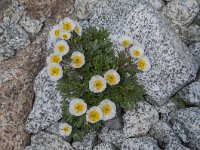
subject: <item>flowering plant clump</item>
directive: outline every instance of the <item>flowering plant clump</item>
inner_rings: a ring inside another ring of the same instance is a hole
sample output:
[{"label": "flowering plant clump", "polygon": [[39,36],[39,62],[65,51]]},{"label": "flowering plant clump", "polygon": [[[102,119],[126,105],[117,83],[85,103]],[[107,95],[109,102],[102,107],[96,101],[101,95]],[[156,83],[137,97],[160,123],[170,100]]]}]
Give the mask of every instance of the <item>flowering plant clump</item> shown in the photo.
[{"label": "flowering plant clump", "polygon": [[[62,19],[59,24],[54,26],[50,32],[50,40],[53,41],[54,51],[47,59],[48,74],[52,80],[57,81],[57,89],[63,97],[62,110],[63,119],[62,120],[63,124],[59,126],[60,134],[70,141],[79,139],[88,132],[92,130],[97,130],[102,126],[104,122],[115,117],[117,107],[120,107],[125,110],[131,110],[139,100],[143,99],[145,92],[143,87],[137,83],[136,73],[140,70],[147,71],[150,69],[150,64],[148,58],[144,54],[144,50],[139,46],[134,44],[134,40],[130,37],[126,36],[119,39],[119,44],[125,48],[125,51],[118,52],[113,49],[113,44],[109,38],[109,32],[103,28],[89,27],[84,30],[81,27],[78,22],[73,21],[69,18]],[[135,66],[133,63],[135,58],[138,59]]]}]

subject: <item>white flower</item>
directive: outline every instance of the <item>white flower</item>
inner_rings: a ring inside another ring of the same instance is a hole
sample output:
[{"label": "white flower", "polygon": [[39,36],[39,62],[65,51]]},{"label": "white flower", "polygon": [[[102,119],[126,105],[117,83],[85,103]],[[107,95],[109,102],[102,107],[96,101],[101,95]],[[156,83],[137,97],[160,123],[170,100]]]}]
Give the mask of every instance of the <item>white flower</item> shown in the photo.
[{"label": "white flower", "polygon": [[108,70],[104,75],[104,78],[109,85],[115,85],[119,83],[120,81],[120,75],[115,71],[117,70],[110,69],[112,70]]},{"label": "white flower", "polygon": [[102,119],[103,115],[103,113],[100,107],[96,106],[95,106],[93,107],[92,107],[87,111],[86,116],[86,121],[90,122],[91,123],[95,123]]},{"label": "white flower", "polygon": [[60,63],[62,60],[62,56],[56,53],[51,53],[49,57],[47,57],[47,64],[56,63]]},{"label": "white flower", "polygon": [[138,46],[134,46],[130,48],[130,53],[131,57],[136,58],[141,58],[144,54],[144,49],[142,47]]},{"label": "white flower", "polygon": [[51,80],[56,81],[60,79],[61,77],[62,79],[63,73],[62,67],[58,64],[52,63],[54,64],[50,64],[47,66],[47,70],[48,74],[49,75]]},{"label": "white flower", "polygon": [[71,33],[67,31],[62,31],[60,34],[59,38],[63,40],[69,40],[71,37]]},{"label": "white flower", "polygon": [[81,68],[85,63],[85,58],[84,54],[81,53],[77,51],[75,52],[73,52],[71,58],[72,59],[71,66],[74,68]]},{"label": "white flower", "polygon": [[136,63],[139,70],[145,71],[149,71],[151,69],[151,65],[148,57],[144,56],[140,58],[139,58]]},{"label": "white flower", "polygon": [[54,52],[60,54],[61,56],[66,55],[69,51],[69,46],[66,41],[62,40],[58,41],[57,41],[54,48]]},{"label": "white flower", "polygon": [[72,22],[74,21],[69,18],[67,17],[65,18],[59,22],[59,24],[62,30],[66,31],[70,31],[74,30],[75,26],[74,22]]},{"label": "white flower", "polygon": [[128,36],[124,36],[120,38],[119,39],[119,44],[123,46],[124,47],[128,47],[133,44],[134,41],[132,37]]},{"label": "white flower", "polygon": [[89,87],[90,91],[95,93],[99,93],[104,91],[106,87],[106,80],[102,77],[99,75],[95,75],[97,76],[93,76],[90,80],[89,83]]},{"label": "white flower", "polygon": [[75,25],[74,31],[80,36],[82,35],[82,28],[78,22],[74,21]]},{"label": "white flower", "polygon": [[80,116],[84,114],[87,110],[87,105],[84,100],[80,99],[74,99],[70,101],[69,107],[69,111],[72,115],[76,116]]},{"label": "white flower", "polygon": [[59,126],[59,134],[62,136],[69,136],[71,134],[72,130],[72,126],[67,123],[61,123]]},{"label": "white flower", "polygon": [[100,107],[103,113],[103,118],[101,119],[105,121],[113,118],[114,118],[116,114],[116,107],[115,103],[108,99],[106,99],[102,101],[101,100]]},{"label": "white flower", "polygon": [[56,26],[53,26],[50,32],[49,37],[50,35],[50,40],[53,41],[54,41],[59,38],[61,31],[61,29],[59,25],[54,25]]}]

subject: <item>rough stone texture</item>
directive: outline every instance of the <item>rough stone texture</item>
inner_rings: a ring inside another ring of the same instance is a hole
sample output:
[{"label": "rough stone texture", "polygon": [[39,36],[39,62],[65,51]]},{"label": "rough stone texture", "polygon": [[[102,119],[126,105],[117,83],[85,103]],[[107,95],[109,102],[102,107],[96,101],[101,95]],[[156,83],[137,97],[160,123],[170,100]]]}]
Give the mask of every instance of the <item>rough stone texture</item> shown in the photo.
[{"label": "rough stone texture", "polygon": [[150,131],[149,130],[149,135],[153,137],[155,140],[156,138],[160,146],[164,147],[163,148],[171,141],[175,142],[180,143],[180,141],[178,137],[176,135],[173,130],[169,125],[169,124],[166,123],[161,121],[156,122],[158,123],[153,124],[153,125]]},{"label": "rough stone texture", "polygon": [[97,3],[96,8],[97,8],[94,15],[90,20],[90,25],[103,26],[107,29],[112,33],[111,37],[114,42],[116,49],[122,50],[122,47],[117,46],[117,39],[121,36],[127,34],[133,37],[137,40],[143,45],[145,49],[145,53],[150,59],[152,66],[151,70],[148,72],[139,73],[138,75],[139,83],[145,86],[148,96],[148,101],[153,104],[160,105],[166,103],[171,96],[186,84],[196,77],[197,67],[193,59],[192,54],[190,54],[188,49],[179,38],[171,29],[162,14],[154,9],[148,4],[142,2],[138,4],[134,1],[123,0],[123,4],[120,0],[106,2],[101,0]]},{"label": "rough stone texture", "polygon": [[119,149],[120,149],[121,145],[125,139],[124,134],[123,136],[123,131],[121,130],[111,130],[110,128],[110,130],[107,128],[103,128],[103,129],[99,135],[99,138],[104,142],[112,143],[113,144]]},{"label": "rough stone texture", "polygon": [[144,135],[146,135],[149,130],[154,123],[158,121],[159,117],[157,110],[152,106],[146,102],[139,102],[137,105],[136,109],[131,112],[129,111],[125,113],[124,118],[124,127],[123,129],[124,135],[126,138],[129,137],[136,137]]},{"label": "rough stone texture", "polygon": [[54,123],[45,129],[45,130],[49,132],[57,135],[60,136],[59,131],[59,126],[60,122],[55,122],[57,123]]},{"label": "rough stone texture", "polygon": [[12,23],[10,22],[9,18],[5,18],[4,21],[3,29],[4,31],[2,36],[0,36],[0,61],[6,60],[7,59],[11,57],[18,52],[23,48],[24,48],[30,44],[30,40],[28,35],[24,29],[20,26],[18,24]]},{"label": "rough stone texture", "polygon": [[159,114],[160,120],[168,122],[171,118],[171,114],[175,111],[177,110],[177,105],[173,102],[170,100],[168,100],[170,101],[165,104],[161,106],[157,106],[155,107],[157,110]]},{"label": "rough stone texture", "polygon": [[[179,128],[181,128],[181,129],[181,133],[176,134],[178,135],[182,135],[183,132],[185,132],[189,140],[189,144],[191,148],[191,149],[198,150],[200,149],[200,108],[196,107],[189,107],[191,108],[180,109],[180,110],[175,112],[173,118],[172,116],[171,122],[174,126],[175,123],[179,123]],[[179,130],[175,131],[178,132],[179,132]],[[185,130],[183,131],[182,130]]]},{"label": "rough stone texture", "polygon": [[43,65],[45,56],[44,55],[44,49],[42,39],[38,40],[34,42],[29,46],[18,53],[15,57],[8,60],[0,63],[0,96],[0,138],[0,144],[1,150],[8,150],[13,149],[18,150],[22,150],[29,140],[29,135],[25,129],[25,123],[28,115],[31,110],[33,98],[34,98],[33,83],[35,77]]},{"label": "rough stone texture", "polygon": [[92,10],[95,6],[95,4],[99,1],[97,0],[76,0],[75,3],[75,10],[76,14],[79,19],[86,19],[90,17],[92,12]]},{"label": "rough stone texture", "polygon": [[93,150],[117,150],[115,146],[112,144],[108,143],[104,142],[106,143],[102,143],[96,146],[95,146]]},{"label": "rough stone texture", "polygon": [[168,17],[174,22],[180,23],[182,25],[188,25],[194,20],[197,15],[199,11],[199,7],[197,1],[195,0],[174,0],[170,2],[163,8],[163,10],[164,14]]},{"label": "rough stone texture", "polygon": [[93,132],[86,134],[82,141],[77,141],[72,143],[73,148],[75,148],[77,150],[92,150],[93,147],[96,139],[96,132]]},{"label": "rough stone texture", "polygon": [[183,141],[181,142],[188,143],[189,142],[189,138],[187,136],[185,131],[183,127],[184,125],[182,123],[176,122],[173,124],[173,131],[177,134],[175,135],[179,135],[177,136]]},{"label": "rough stone texture", "polygon": [[[31,146],[28,146],[28,150],[74,150],[69,143],[65,141],[60,137],[59,137],[56,135],[44,132],[40,132],[37,134],[32,136],[31,139]],[[27,146],[26,149],[24,150],[27,150]]]},{"label": "rough stone texture", "polygon": [[179,91],[178,94],[187,104],[190,104],[200,106],[200,75],[198,75],[197,79],[193,82],[188,85]]},{"label": "rough stone texture", "polygon": [[47,73],[47,71],[46,66],[38,75],[35,80],[34,88],[35,94],[35,100],[32,111],[31,112],[29,116],[26,124],[26,128],[29,132],[34,133],[36,133],[41,130],[58,121],[62,117],[61,112],[60,104],[62,100],[62,99],[59,93],[55,88],[56,88],[56,81],[52,81]]},{"label": "rough stone texture", "polygon": [[170,143],[165,147],[165,150],[191,150],[191,149],[184,146],[179,143],[172,143],[174,142]]},{"label": "rough stone texture", "polygon": [[162,9],[163,6],[164,8],[164,1],[162,0],[145,0],[148,2],[155,8],[158,10]]},{"label": "rough stone texture", "polygon": [[200,67],[200,42],[196,42],[192,44],[189,46],[190,51],[192,52],[193,56],[195,56],[196,60],[196,61],[199,65]]},{"label": "rough stone texture", "polygon": [[105,126],[111,129],[114,129],[119,130],[123,128],[123,121],[121,112],[121,108],[118,107],[117,110],[116,116],[112,119],[109,120],[105,122]]},{"label": "rough stone texture", "polygon": [[122,145],[121,150],[160,150],[160,149],[157,145],[157,141],[155,139],[148,137],[142,137],[140,138],[130,138],[125,140]]}]

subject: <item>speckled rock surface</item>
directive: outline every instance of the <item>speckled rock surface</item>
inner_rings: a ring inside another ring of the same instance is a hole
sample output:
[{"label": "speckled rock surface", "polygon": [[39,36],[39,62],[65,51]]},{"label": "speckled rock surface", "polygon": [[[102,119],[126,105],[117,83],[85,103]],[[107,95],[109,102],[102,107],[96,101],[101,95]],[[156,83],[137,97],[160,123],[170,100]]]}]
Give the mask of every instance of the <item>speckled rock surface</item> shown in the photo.
[{"label": "speckled rock surface", "polygon": [[[196,107],[189,107],[191,108],[180,109],[180,110],[175,112],[173,117],[172,117],[171,121],[173,125],[177,122],[180,123],[179,126],[184,131],[187,136],[189,140],[189,144],[191,148],[191,149],[198,150],[200,149],[200,127],[200,108]],[[182,133],[178,134],[176,135],[182,135],[180,134]],[[183,132],[182,130],[181,132]],[[177,131],[178,133],[178,130]]]},{"label": "speckled rock surface", "polygon": [[120,149],[121,145],[125,139],[124,135],[122,130],[114,130],[106,128],[103,128],[103,129],[99,135],[99,138],[104,142],[112,143],[113,144],[119,149]]},{"label": "speckled rock surface", "polygon": [[[69,143],[65,141],[61,138],[53,134],[52,134],[45,132],[39,132],[39,133],[31,137],[31,146],[32,150],[74,150]],[[30,150],[30,145],[29,148]]]},{"label": "speckled rock surface", "polygon": [[169,100],[167,103],[161,106],[157,106],[155,107],[158,112],[160,116],[159,120],[160,118],[160,120],[168,122],[171,118],[171,114],[175,111],[177,110],[177,105],[173,102],[171,101],[173,100]]},{"label": "speckled rock surface", "polygon": [[199,7],[197,1],[195,0],[174,0],[170,2],[163,8],[163,11],[167,17],[169,17],[173,22],[177,22],[181,24],[182,25],[189,25],[195,18],[199,11]]},{"label": "speckled rock surface", "polygon": [[178,95],[188,104],[191,104],[195,105],[200,106],[200,75],[198,75],[197,79],[193,82],[188,85],[179,91]]},{"label": "speckled rock surface", "polygon": [[148,2],[155,8],[158,10],[162,9],[163,6],[164,8],[164,1],[162,0],[145,0]]},{"label": "speckled rock surface", "polygon": [[169,143],[165,148],[165,150],[191,150],[191,149],[184,146],[179,143]]},{"label": "speckled rock surface", "polygon": [[117,150],[115,146],[112,144],[108,143],[104,142],[106,143],[102,143],[96,146],[95,146],[93,150]]},{"label": "speckled rock surface", "polygon": [[45,58],[44,51],[45,51],[42,38],[37,40],[33,42],[31,45],[26,48],[21,50],[15,57],[8,60],[0,63],[0,96],[0,144],[1,150],[12,150],[10,149],[18,150],[22,150],[29,140],[30,136],[25,129],[25,123],[28,115],[31,110],[32,104],[34,97],[33,83],[36,76],[40,70],[44,63]]},{"label": "speckled rock surface", "polygon": [[189,46],[189,48],[192,53],[195,57],[197,62],[199,65],[200,67],[200,42],[195,42]]},{"label": "speckled rock surface", "polygon": [[7,59],[13,56],[23,48],[24,48],[30,44],[30,41],[29,36],[23,28],[17,24],[10,22],[9,18],[5,18],[4,20],[3,29],[4,32],[3,33],[1,37],[0,35],[0,61],[6,60]]},{"label": "speckled rock surface", "polygon": [[77,150],[92,150],[93,147],[96,139],[96,132],[91,132],[89,133],[84,136],[82,141],[77,141],[72,143],[73,148],[75,148]]},{"label": "speckled rock surface", "polygon": [[136,137],[144,135],[146,135],[149,130],[152,126],[152,124],[153,124],[158,121],[159,117],[159,115],[156,109],[152,106],[146,102],[139,102],[137,105],[136,109],[131,112],[129,111],[125,113],[124,118],[124,126],[123,131],[124,135],[126,138],[131,137]]},{"label": "speckled rock surface", "polygon": [[36,133],[41,130],[44,129],[53,123],[59,121],[57,120],[61,119],[61,112],[60,103],[62,100],[62,99],[58,92],[55,88],[56,88],[56,82],[51,80],[47,73],[46,66],[38,75],[36,78],[34,86],[35,96],[35,100],[32,111],[31,112],[29,116],[26,124],[26,128],[29,132],[34,133]]},{"label": "speckled rock surface", "polygon": [[130,138],[125,140],[122,145],[121,150],[160,150],[160,149],[157,145],[157,141],[155,139],[148,137],[141,137],[139,138]]},{"label": "speckled rock surface", "polygon": [[[148,72],[139,73],[138,76],[139,82],[144,85],[148,95],[148,101],[152,103],[152,104],[161,105],[167,102],[170,97],[188,82],[195,78],[197,70],[197,66],[193,59],[192,54],[190,54],[188,49],[179,38],[171,29],[163,15],[159,12],[152,8],[150,4],[142,2],[138,4],[134,1],[123,0],[122,4],[120,0],[113,1],[107,2],[103,1],[99,1],[96,7],[97,8],[94,15],[90,20],[90,25],[103,26],[107,29],[112,33],[111,37],[115,44],[118,38],[123,35],[127,34],[133,37],[141,43],[146,49],[145,53],[150,59],[152,66],[151,70]],[[118,50],[122,50],[122,48],[116,45],[115,45]]]},{"label": "speckled rock surface", "polygon": [[173,130],[170,126],[170,125],[164,122],[160,121],[156,122],[158,123],[153,124],[153,125],[150,131],[149,130],[149,135],[158,141],[159,145],[163,147],[161,148],[163,148],[171,141],[175,142],[180,143],[180,141],[178,137],[176,135]]},{"label": "speckled rock surface", "polygon": [[189,142],[189,138],[188,138],[186,133],[188,133],[184,130],[183,126],[184,127],[183,123],[175,122],[173,125],[173,130],[176,135],[180,138],[182,142],[187,143]]}]

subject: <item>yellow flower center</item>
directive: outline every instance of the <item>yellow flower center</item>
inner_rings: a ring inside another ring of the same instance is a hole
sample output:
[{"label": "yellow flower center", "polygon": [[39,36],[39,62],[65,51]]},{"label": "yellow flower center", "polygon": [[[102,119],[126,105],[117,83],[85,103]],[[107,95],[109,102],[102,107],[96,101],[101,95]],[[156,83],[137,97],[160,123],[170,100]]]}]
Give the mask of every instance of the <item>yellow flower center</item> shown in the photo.
[{"label": "yellow flower center", "polygon": [[95,82],[94,80],[93,87],[98,90],[102,89],[103,85],[102,81],[100,80],[96,80]]},{"label": "yellow flower center", "polygon": [[137,64],[138,68],[142,70],[145,69],[146,65],[146,63],[144,59],[139,59],[137,62]]},{"label": "yellow flower center", "polygon": [[57,67],[52,67],[51,66],[50,71],[51,76],[58,76],[60,72],[60,69]]},{"label": "yellow flower center", "polygon": [[130,42],[129,44],[129,40],[124,40],[122,43],[122,45],[126,47],[129,46]]},{"label": "yellow flower center", "polygon": [[57,28],[54,32],[54,36],[57,37],[59,36],[60,32],[59,28],[58,30]]},{"label": "yellow flower center", "polygon": [[69,127],[64,127],[60,130],[64,131],[64,133],[67,133],[69,131]]},{"label": "yellow flower center", "polygon": [[76,113],[80,113],[83,112],[84,108],[84,105],[83,104],[79,102],[80,103],[76,103],[74,106],[74,111],[75,109]]},{"label": "yellow flower center", "polygon": [[74,56],[72,57],[73,63],[74,64],[79,67],[80,66],[83,64],[83,60],[81,56]]},{"label": "yellow flower center", "polygon": [[80,31],[78,26],[76,26],[75,29],[74,29],[76,33],[79,33]]},{"label": "yellow flower center", "polygon": [[51,55],[50,62],[53,63],[59,63],[60,61],[60,57],[56,55],[52,56]]},{"label": "yellow flower center", "polygon": [[111,109],[110,105],[106,104],[106,105],[101,106],[101,109],[104,115],[107,115],[111,113]]},{"label": "yellow flower center", "polygon": [[65,51],[65,46],[62,44],[61,44],[57,46],[58,51],[61,53]]},{"label": "yellow flower center", "polygon": [[96,122],[100,119],[100,115],[98,111],[92,110],[94,111],[90,111],[90,114],[89,112],[88,117],[91,122]]},{"label": "yellow flower center", "polygon": [[63,34],[62,37],[64,40],[68,39],[68,35],[67,34]]},{"label": "yellow flower center", "polygon": [[140,56],[140,52],[138,50],[134,50],[132,54],[134,55],[132,56],[139,57]]},{"label": "yellow flower center", "polygon": [[115,75],[111,74],[107,74],[109,75],[106,75],[106,80],[109,84],[113,84],[116,83],[117,80]]},{"label": "yellow flower center", "polygon": [[71,22],[67,21],[67,22],[62,23],[62,27],[63,29],[68,31],[72,29],[72,25]]}]

